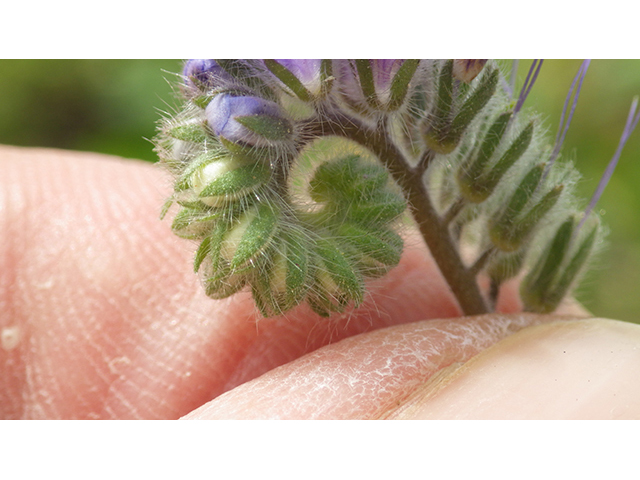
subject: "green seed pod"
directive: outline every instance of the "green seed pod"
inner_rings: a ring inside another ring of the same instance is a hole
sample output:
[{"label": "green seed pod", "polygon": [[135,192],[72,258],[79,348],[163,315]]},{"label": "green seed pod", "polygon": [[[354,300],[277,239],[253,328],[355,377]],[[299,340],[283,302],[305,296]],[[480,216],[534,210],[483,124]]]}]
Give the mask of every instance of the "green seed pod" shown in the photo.
[{"label": "green seed pod", "polygon": [[536,264],[523,280],[520,290],[521,296],[527,310],[537,312],[551,312],[555,307],[552,296],[555,284],[555,280],[560,274],[569,246],[575,225],[574,217],[570,216],[558,229],[554,237],[545,251]]},{"label": "green seed pod", "polygon": [[447,133],[441,142],[451,151],[458,145],[462,136],[478,113],[484,108],[495,93],[499,75],[498,69],[494,69],[482,77],[480,84],[466,100],[452,121]]},{"label": "green seed pod", "polygon": [[198,169],[191,176],[191,186],[201,202],[207,205],[216,207],[226,205],[252,193],[268,182],[271,176],[271,168],[269,164],[260,161],[248,164],[233,156],[229,156],[209,163]]},{"label": "green seed pod", "polygon": [[525,250],[523,249],[513,253],[501,253],[493,257],[490,261],[486,271],[492,281],[499,285],[505,281],[516,276],[522,268],[526,254]]},{"label": "green seed pod", "polygon": [[528,233],[516,227],[516,220],[532,197],[541,180],[546,164],[542,163],[532,168],[522,180],[512,196],[506,207],[498,218],[493,221],[489,229],[489,234],[492,241],[496,247],[504,251],[516,251],[520,246],[525,238],[521,238],[523,233]]},{"label": "green seed pod", "polygon": [[448,60],[441,69],[438,78],[438,83],[436,95],[436,104],[432,114],[431,125],[429,125],[424,135],[425,142],[430,149],[443,154],[449,153],[454,149],[449,145],[442,144],[442,140],[446,133],[450,120],[453,101],[453,60]]},{"label": "green seed pod", "polygon": [[461,192],[466,199],[474,203],[480,203],[484,201],[489,197],[506,173],[522,156],[529,146],[533,137],[534,123],[530,122],[512,143],[509,148],[489,171],[476,178],[471,181],[460,182],[461,188]]}]

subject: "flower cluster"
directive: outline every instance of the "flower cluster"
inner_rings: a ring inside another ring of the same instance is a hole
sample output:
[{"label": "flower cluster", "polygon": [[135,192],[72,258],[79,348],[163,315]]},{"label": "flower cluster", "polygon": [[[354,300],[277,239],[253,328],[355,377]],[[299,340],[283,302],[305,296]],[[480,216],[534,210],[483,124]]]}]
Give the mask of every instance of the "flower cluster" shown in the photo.
[{"label": "flower cluster", "polygon": [[[179,209],[171,226],[177,235],[199,241],[194,264],[210,297],[224,298],[249,285],[257,306],[265,316],[280,314],[305,301],[322,316],[362,302],[366,279],[382,275],[398,263],[404,245],[395,228],[407,205],[433,255],[466,314],[490,312],[504,281],[526,270],[520,294],[528,311],[551,312],[571,290],[602,235],[596,215],[583,222],[571,189],[578,175],[569,163],[554,161],[558,151],[548,149],[537,118],[521,109],[525,96],[516,104],[496,64],[485,60],[193,60],[185,62],[181,87],[185,102],[175,117],[163,120],[157,142],[158,155],[175,177],[175,192],[164,211],[177,202]],[[478,286],[478,274],[491,279],[491,292],[483,295]],[[463,260],[461,246],[465,242],[475,247],[475,259]]]}]

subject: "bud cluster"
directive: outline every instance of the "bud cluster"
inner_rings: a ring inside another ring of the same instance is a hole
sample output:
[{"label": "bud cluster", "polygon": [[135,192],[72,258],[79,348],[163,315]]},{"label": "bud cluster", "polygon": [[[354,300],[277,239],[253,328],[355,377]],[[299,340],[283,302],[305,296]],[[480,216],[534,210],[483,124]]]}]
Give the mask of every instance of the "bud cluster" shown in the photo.
[{"label": "bud cluster", "polygon": [[[265,316],[277,315],[305,301],[318,313],[326,316],[363,301],[366,279],[381,276],[398,263],[404,245],[395,228],[407,205],[465,313],[490,312],[502,282],[526,271],[520,294],[528,311],[549,312],[570,292],[601,236],[598,218],[592,215],[584,226],[571,191],[578,175],[568,162],[554,162],[557,155],[545,142],[539,120],[514,104],[497,64],[483,60],[189,60],[184,66],[181,89],[184,103],[176,115],[162,121],[156,147],[162,161],[175,177],[175,193],[166,205],[163,216],[172,204],[180,206],[171,227],[178,236],[199,241],[194,266],[200,273],[208,296],[221,299],[249,286],[257,306]],[[481,274],[492,280],[489,295],[481,294],[476,278]],[[472,242],[477,256],[470,261],[461,255],[461,243]],[[306,175],[297,167],[303,157],[314,161]],[[304,181],[303,196],[295,192],[294,183]]]}]

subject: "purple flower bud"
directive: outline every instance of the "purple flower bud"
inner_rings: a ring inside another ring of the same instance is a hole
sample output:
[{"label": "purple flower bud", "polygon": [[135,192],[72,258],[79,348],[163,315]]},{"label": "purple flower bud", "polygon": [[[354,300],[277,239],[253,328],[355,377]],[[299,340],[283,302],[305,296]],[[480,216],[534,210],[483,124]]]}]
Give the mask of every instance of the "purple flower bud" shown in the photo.
[{"label": "purple flower bud", "polygon": [[[334,61],[334,73],[340,86],[340,90],[344,98],[350,105],[367,103],[371,106],[373,104],[386,105],[391,95],[391,85],[396,74],[405,60],[393,59],[373,59],[368,61],[370,65],[372,85],[367,83],[367,79],[361,79],[356,61],[352,60],[338,60]],[[372,90],[368,92],[367,89]]]},{"label": "purple flower bud", "polygon": [[199,86],[194,82],[194,78],[199,83],[209,86],[216,86],[222,81],[229,81],[233,78],[219,66],[214,60],[208,59],[192,59],[186,61],[183,71],[183,75],[185,78],[185,83],[192,88],[196,88]]},{"label": "purple flower bud", "polygon": [[466,83],[470,83],[482,70],[487,61],[486,59],[455,59],[453,65],[453,77],[456,79]]},{"label": "purple flower bud", "polygon": [[272,124],[274,129],[278,129],[286,121],[282,117],[281,109],[276,103],[252,96],[236,96],[229,94],[219,94],[210,102],[205,111],[205,116],[210,127],[215,135],[223,137],[232,142],[242,142],[254,145],[265,145],[265,135],[261,135],[241,123],[243,118],[258,118],[265,119],[267,130]]}]

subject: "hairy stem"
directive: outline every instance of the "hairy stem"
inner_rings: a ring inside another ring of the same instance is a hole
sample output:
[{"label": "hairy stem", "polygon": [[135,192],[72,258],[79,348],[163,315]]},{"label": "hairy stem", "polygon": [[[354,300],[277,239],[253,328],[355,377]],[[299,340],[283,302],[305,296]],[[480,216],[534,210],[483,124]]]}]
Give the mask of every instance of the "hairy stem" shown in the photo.
[{"label": "hairy stem", "polygon": [[[448,226],[438,215],[431,201],[421,173],[410,166],[400,150],[396,147],[384,126],[376,129],[370,128],[361,122],[342,113],[335,112],[309,127],[309,134],[327,134],[327,132],[353,140],[372,151],[385,165],[406,196],[410,210],[427,245],[441,272],[458,301],[465,315],[474,315],[488,313],[489,309],[479,289],[474,274],[463,263],[456,245],[450,236]],[[432,154],[425,157],[431,158]]]}]

